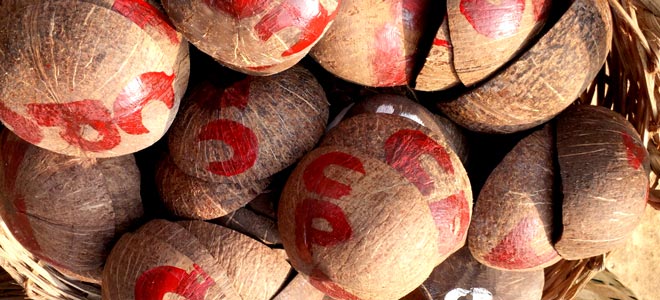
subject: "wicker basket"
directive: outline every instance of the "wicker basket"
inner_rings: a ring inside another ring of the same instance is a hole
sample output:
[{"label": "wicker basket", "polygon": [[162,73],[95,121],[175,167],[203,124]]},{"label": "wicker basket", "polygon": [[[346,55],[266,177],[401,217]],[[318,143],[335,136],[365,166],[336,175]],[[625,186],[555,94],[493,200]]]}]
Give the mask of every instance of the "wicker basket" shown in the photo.
[{"label": "wicker basket", "polygon": [[[650,201],[657,201],[660,208],[660,192],[655,192],[660,172],[660,153],[657,149],[660,144],[658,106],[656,101],[660,99],[660,0],[609,0],[615,24],[612,48],[606,64],[593,83],[577,102],[604,106],[612,109],[627,117],[643,137],[648,146],[652,161],[651,188],[652,196]],[[5,269],[10,276],[0,276],[0,298],[5,299],[23,299],[22,291],[31,299],[66,300],[101,299],[100,287],[75,281],[65,276],[33,257],[12,237],[4,223],[0,222],[0,266]],[[574,299],[579,291],[603,268],[605,256],[576,261],[562,261],[546,269],[546,279],[543,300],[551,300]]]}]

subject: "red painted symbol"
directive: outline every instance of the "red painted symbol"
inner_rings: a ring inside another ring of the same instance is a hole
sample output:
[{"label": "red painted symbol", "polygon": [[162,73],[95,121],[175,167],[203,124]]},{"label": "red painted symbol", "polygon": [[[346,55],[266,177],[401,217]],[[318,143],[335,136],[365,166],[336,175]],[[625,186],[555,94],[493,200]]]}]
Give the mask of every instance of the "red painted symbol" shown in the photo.
[{"label": "red painted symbol", "polygon": [[300,30],[300,35],[297,42],[281,55],[285,57],[298,53],[312,45],[321,35],[329,23],[336,17],[337,9],[331,14],[324,8],[319,0],[284,0],[275,8],[263,17],[254,27],[262,41],[266,41],[271,38],[274,34],[286,28],[293,27]]},{"label": "red painted symbol", "polygon": [[195,264],[194,269],[189,273],[182,269],[170,266],[160,266],[146,271],[140,275],[136,282],[135,289],[135,300],[163,300],[166,294],[171,293],[184,297],[187,300],[204,300],[208,291],[215,283],[213,279],[199,266]]},{"label": "red painted symbol", "polygon": [[621,134],[624,145],[626,148],[626,154],[629,165],[635,169],[640,169],[642,162],[646,159],[647,151],[642,147],[635,142],[631,136],[624,132],[621,133]]},{"label": "red painted symbol", "polygon": [[539,264],[550,261],[556,258],[558,254],[554,251],[550,251],[541,256],[537,254],[531,240],[537,236],[539,229],[544,227],[537,219],[525,218],[518,223],[515,228],[508,233],[498,245],[494,247],[484,259],[495,266],[506,268],[515,268],[520,269],[533,267]]},{"label": "red painted symbol", "polygon": [[[333,246],[349,240],[352,235],[352,229],[342,209],[331,202],[307,198],[295,208],[295,225],[296,247],[299,255],[302,260],[307,263],[312,263],[311,248],[313,244],[325,247]],[[325,220],[331,226],[332,230],[328,231],[319,229],[313,227],[313,219]]]},{"label": "red painted symbol", "polygon": [[424,169],[420,162],[423,155],[429,155],[438,163],[443,170],[449,174],[454,174],[454,169],[449,155],[445,148],[419,130],[413,130],[405,129],[396,132],[386,140],[384,147],[387,163],[400,173],[418,188],[422,195],[427,196],[431,194],[435,188],[433,180]]},{"label": "red painted symbol", "polygon": [[413,66],[414,60],[412,55],[405,56],[403,55],[406,50],[403,41],[402,34],[398,28],[392,24],[387,23],[380,29],[376,33],[375,44],[374,46],[375,52],[371,63],[377,81],[376,86],[390,86],[405,85],[407,82],[407,75]]},{"label": "red painted symbol", "polygon": [[210,162],[208,168],[209,171],[217,175],[224,176],[232,176],[243,173],[254,165],[258,156],[258,140],[252,130],[237,122],[229,120],[223,119],[214,121],[204,126],[201,130],[197,138],[199,142],[214,140],[223,142],[228,146],[232,148],[233,155],[230,159],[220,162]]},{"label": "red painted symbol", "polygon": [[208,6],[217,10],[228,14],[233,17],[237,19],[241,19],[251,17],[256,15],[262,12],[269,6],[270,0],[204,0],[203,2]]},{"label": "red painted symbol", "polygon": [[175,79],[175,75],[168,76],[165,72],[149,72],[141,75],[130,82],[119,95],[114,102],[114,118],[118,126],[124,131],[129,134],[136,135],[149,133],[148,129],[144,127],[142,120],[142,110],[150,101],[159,101],[164,103],[169,109],[173,109],[175,95],[174,90],[172,85]]},{"label": "red painted symbol", "polygon": [[448,198],[429,203],[429,207],[436,226],[439,232],[438,243],[440,245],[439,250],[440,253],[448,253],[454,250],[454,246],[458,245],[465,237],[468,231],[470,218],[470,209],[463,191],[449,197]]},{"label": "red painted symbol", "polygon": [[351,187],[347,185],[326,177],[324,172],[329,166],[334,165],[346,168],[365,175],[365,170],[360,160],[352,155],[340,152],[329,152],[318,157],[306,167],[303,173],[303,178],[306,189],[321,196],[337,199],[351,194]]},{"label": "red painted symbol", "polygon": [[461,12],[477,32],[487,37],[494,39],[499,39],[509,37],[514,35],[518,32],[525,8],[525,0],[501,0],[498,4],[494,4],[492,0],[461,0],[460,7]]},{"label": "red painted symbol", "polygon": [[435,38],[433,42],[433,45],[439,46],[447,48],[452,48],[451,44],[446,40]]},{"label": "red painted symbol", "polygon": [[111,9],[124,16],[143,29],[147,26],[153,27],[161,34],[166,35],[172,44],[179,44],[180,40],[173,26],[165,15],[155,7],[144,0],[115,0]]},{"label": "red painted symbol", "polygon": [[222,95],[220,99],[220,108],[236,107],[237,109],[243,110],[247,107],[249,99],[249,95],[251,83],[253,78],[252,77],[248,77],[243,80],[236,83],[225,90]]},{"label": "red painted symbol", "polygon": [[10,127],[13,131],[16,134],[25,140],[33,144],[39,144],[43,139],[43,134],[39,126],[32,121],[22,116],[6,107],[2,101],[0,101],[0,120]]},{"label": "red painted symbol", "polygon": [[320,270],[315,268],[310,275],[309,280],[310,284],[325,294],[333,299],[338,300],[361,300],[358,297],[350,293],[345,290],[340,286],[329,279],[327,275]]},{"label": "red painted symbol", "polygon": [[[63,129],[59,135],[69,144],[76,146],[85,151],[90,151],[97,152],[111,149],[120,144],[121,139],[118,131],[114,124],[110,111],[98,100],[84,100],[76,102],[45,104],[29,104],[27,107],[29,114],[33,116],[39,125],[51,127],[59,127]],[[95,137],[86,137],[86,132]]]},{"label": "red painted symbol", "polygon": [[552,1],[550,0],[532,0],[533,6],[534,17],[536,22],[547,19],[550,9]]}]

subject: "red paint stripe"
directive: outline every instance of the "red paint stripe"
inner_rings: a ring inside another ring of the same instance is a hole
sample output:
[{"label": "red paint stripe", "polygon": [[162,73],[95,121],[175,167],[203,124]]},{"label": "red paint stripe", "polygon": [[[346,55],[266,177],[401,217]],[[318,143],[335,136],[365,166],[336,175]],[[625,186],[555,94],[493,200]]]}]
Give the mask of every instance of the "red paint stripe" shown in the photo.
[{"label": "red paint stripe", "polygon": [[346,153],[337,152],[332,152],[326,153],[318,157],[307,166],[303,172],[303,180],[307,190],[316,194],[334,199],[339,199],[350,194],[352,190],[350,186],[329,178],[325,176],[325,171],[329,166],[334,165],[363,174],[365,174],[365,170],[363,164],[358,158]]},{"label": "red paint stripe", "polygon": [[269,1],[267,0],[204,0],[203,2],[208,6],[218,11],[223,12],[237,19],[242,19],[251,17],[256,15],[264,11],[268,7]]},{"label": "red paint stripe", "polygon": [[[559,255],[554,251],[549,251],[540,256],[533,247],[534,240],[543,226],[536,218],[524,218],[505,236],[499,244],[492,249],[484,259],[494,266],[509,269],[524,269],[531,268],[555,259]],[[547,249],[551,249],[549,245]]]},{"label": "red paint stripe", "polygon": [[151,101],[159,101],[165,104],[169,109],[173,108],[175,100],[175,94],[173,86],[175,75],[168,75],[163,72],[149,72],[141,75],[130,82],[122,91],[115,100],[113,108],[114,116],[117,125],[124,131],[129,134],[136,135],[149,133],[149,130],[143,125],[142,112],[143,108]]},{"label": "red paint stripe", "polygon": [[450,45],[449,41],[436,38],[435,38],[433,42],[433,45],[439,46],[447,48],[452,48],[451,43]]},{"label": "red paint stripe", "polygon": [[165,299],[166,294],[171,293],[183,297],[188,300],[204,300],[210,288],[215,285],[214,280],[199,266],[195,264],[193,270],[189,273],[182,269],[171,266],[159,266],[146,271],[139,276],[136,282],[134,294],[136,300],[160,300]]},{"label": "red paint stripe", "polygon": [[525,0],[502,0],[497,4],[490,0],[461,0],[460,5],[460,10],[467,20],[478,33],[483,35],[492,39],[501,39],[515,35],[519,30],[520,24],[525,8]]},{"label": "red paint stripe", "polygon": [[452,195],[444,199],[429,203],[429,207],[436,226],[439,232],[438,238],[439,244],[439,252],[443,255],[450,253],[455,250],[458,245],[465,239],[468,231],[470,220],[470,207],[463,191],[456,194]]},{"label": "red paint stripe", "polygon": [[129,19],[141,28],[144,29],[148,26],[155,28],[159,33],[168,37],[171,43],[175,44],[179,44],[180,40],[176,31],[167,17],[159,10],[144,0],[117,0],[113,3],[112,10],[115,11]]},{"label": "red paint stripe", "polygon": [[374,55],[371,62],[372,68],[377,81],[375,85],[381,87],[403,85],[407,84],[407,72],[412,63],[412,57],[404,57],[405,46],[402,39],[402,34],[398,28],[392,24],[387,23],[377,31],[375,39],[374,50]]},{"label": "red paint stripe", "polygon": [[0,102],[0,120],[4,123],[17,135],[23,139],[33,144],[38,144],[44,139],[43,134],[41,128],[34,122],[22,116],[8,108],[1,100]]},{"label": "red paint stripe", "polygon": [[621,134],[624,146],[626,147],[626,154],[627,160],[630,166],[635,169],[640,169],[643,161],[647,158],[648,152],[639,144],[628,134],[623,131]]}]

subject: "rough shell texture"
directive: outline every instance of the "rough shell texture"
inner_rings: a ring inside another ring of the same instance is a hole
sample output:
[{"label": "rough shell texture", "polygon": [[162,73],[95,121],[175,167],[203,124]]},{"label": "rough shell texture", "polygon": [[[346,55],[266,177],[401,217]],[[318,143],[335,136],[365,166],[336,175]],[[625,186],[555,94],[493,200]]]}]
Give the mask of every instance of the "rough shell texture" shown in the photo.
[{"label": "rough shell texture", "polygon": [[[469,250],[465,247],[457,252],[433,270],[431,276],[426,280],[421,288],[426,290],[432,297],[424,300],[439,299],[453,300],[472,299],[515,300],[541,300],[544,283],[544,274],[542,270],[523,272],[504,271],[490,268],[481,264],[472,257]],[[492,298],[486,296],[490,294]]]},{"label": "rough shell texture", "polygon": [[256,197],[268,186],[270,179],[263,179],[252,182],[246,182],[242,185],[230,183],[219,183],[209,182],[187,175],[176,166],[169,157],[160,162],[156,175],[156,182],[159,194],[168,210],[176,216],[193,219],[212,219],[224,216],[238,209]]},{"label": "rough shell texture", "polygon": [[507,270],[539,270],[557,262],[560,258],[553,247],[552,240],[554,210],[555,153],[554,129],[547,125],[520,141],[493,171],[482,188],[475,206],[475,210],[468,237],[469,248],[476,259],[489,267]]},{"label": "rough shell texture", "polygon": [[163,4],[176,27],[181,30],[189,41],[201,50],[230,68],[252,75],[270,75],[290,68],[303,58],[318,41],[332,23],[337,13],[339,0],[278,0],[270,1],[258,0],[246,1],[192,0],[164,0]]},{"label": "rough shell texture", "polygon": [[379,87],[405,85],[412,79],[417,47],[424,28],[424,13],[430,2],[429,0],[393,0],[389,1],[371,0],[362,1],[352,0],[343,0],[336,21],[320,42],[312,49],[311,54],[324,68],[340,78],[363,85]]},{"label": "rough shell texture", "polygon": [[423,67],[418,75],[417,74],[415,89],[423,91],[436,91],[445,89],[454,86],[460,82],[454,69],[453,58],[453,49],[449,36],[449,29],[446,15],[433,41],[432,46],[427,56]]},{"label": "rough shell texture", "polygon": [[174,161],[181,170],[192,176],[209,181],[231,183],[244,187],[251,185],[253,181],[269,177],[294,163],[315,145],[324,132],[328,117],[328,104],[323,90],[311,73],[300,67],[295,67],[284,72],[268,77],[248,77],[223,90],[207,83],[200,86],[192,92],[185,107],[173,126],[169,136],[169,148]]},{"label": "rough shell texture", "polygon": [[142,205],[140,195],[140,175],[133,156],[102,159],[88,159],[71,157],[47,151],[24,142],[8,130],[4,130],[0,137],[0,215],[18,241],[31,253],[62,271],[93,282],[99,281],[102,267],[115,239],[128,230],[142,215]]},{"label": "rough shell texture", "polygon": [[439,252],[444,258],[464,245],[467,235],[472,209],[472,192],[468,176],[459,159],[450,149],[443,137],[412,121],[399,116],[383,114],[360,114],[342,122],[328,133],[322,141],[321,146],[333,145],[352,148],[389,165],[408,181],[414,185],[427,203],[438,230]]},{"label": "rough shell texture", "polygon": [[469,163],[470,151],[467,137],[465,134],[465,130],[452,121],[447,118],[443,117],[439,115],[436,115],[436,120],[441,130],[443,135],[449,144],[449,145],[458,156],[463,164],[463,165],[467,165]]},{"label": "rough shell texture", "polygon": [[325,295],[320,291],[314,287],[301,275],[296,275],[292,281],[280,292],[272,300],[324,300]]},{"label": "rough shell texture", "polygon": [[571,104],[577,97],[591,82],[603,65],[610,46],[612,35],[612,23],[609,5],[603,0],[575,0],[556,24],[530,49],[517,60],[482,85],[452,101],[438,103],[438,107],[454,121],[473,131],[496,133],[509,133],[531,128],[551,119]]},{"label": "rough shell texture", "polygon": [[275,220],[259,214],[247,207],[244,207],[232,212],[225,216],[214,221],[214,222],[242,233],[255,239],[265,244],[271,245],[282,244],[277,225]]},{"label": "rough shell texture", "polygon": [[278,214],[278,223],[284,246],[293,266],[301,273],[309,278],[311,284],[334,299],[398,299],[420,285],[441,260],[438,244],[438,232],[427,202],[415,186],[391,167],[352,148],[332,146],[318,148],[306,155],[289,178],[282,194]]},{"label": "rough shell texture", "polygon": [[561,256],[567,259],[579,259],[603,254],[623,245],[635,227],[639,224],[647,201],[649,180],[649,156],[634,128],[620,115],[606,108],[593,106],[573,106],[559,117],[557,128],[557,150],[562,183],[563,201],[562,217],[563,231],[555,247]]},{"label": "rough shell texture", "polygon": [[163,13],[147,2],[131,0],[102,1],[46,0],[32,3],[0,17],[0,120],[22,138],[34,144],[52,151],[69,155],[87,157],[111,157],[135,152],[151,145],[163,136],[173,120],[188,82],[189,72],[188,45],[169,23]]},{"label": "rough shell texture", "polygon": [[454,65],[458,76],[465,85],[470,86],[485,78],[511,59],[516,53],[525,48],[526,42],[536,34],[544,25],[550,9],[551,0],[505,0],[497,2],[485,0],[447,0],[449,25],[454,57]]}]

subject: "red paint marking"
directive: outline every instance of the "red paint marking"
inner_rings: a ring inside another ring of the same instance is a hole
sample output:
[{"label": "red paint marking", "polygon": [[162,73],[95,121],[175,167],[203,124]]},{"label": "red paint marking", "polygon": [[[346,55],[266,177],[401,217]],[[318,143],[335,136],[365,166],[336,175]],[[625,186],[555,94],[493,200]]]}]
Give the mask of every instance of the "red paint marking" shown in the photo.
[{"label": "red paint marking", "polygon": [[450,175],[454,173],[454,169],[449,155],[445,148],[419,130],[413,130],[405,129],[396,132],[386,140],[384,147],[386,154],[386,161],[389,164],[417,187],[420,192],[425,196],[430,195],[435,188],[434,181],[422,167],[420,161],[423,155],[429,155],[434,158],[441,168]]},{"label": "red paint marking", "polygon": [[[295,213],[295,227],[296,247],[300,258],[307,263],[312,263],[312,244],[328,247],[342,243],[350,239],[352,235],[352,229],[342,209],[338,206],[332,203],[325,201],[308,198],[301,202],[296,208]],[[313,219],[321,219],[326,221],[331,226],[332,231],[321,230],[313,227]]]},{"label": "red paint marking", "polygon": [[548,15],[549,14],[552,1],[550,0],[532,0],[533,5],[533,9],[535,20],[536,22],[547,19]]},{"label": "red paint marking", "polygon": [[228,14],[237,19],[241,19],[251,17],[256,15],[264,11],[268,7],[271,0],[204,0],[203,2],[209,7],[213,8],[217,10]]},{"label": "red paint marking", "polygon": [[[113,122],[110,111],[98,100],[84,100],[76,102],[45,104],[27,104],[29,114],[33,116],[39,125],[51,127],[59,127],[63,129],[59,134],[63,139],[70,144],[78,147],[85,151],[99,152],[112,149],[120,144],[121,138],[118,131]],[[94,141],[87,139],[81,135],[89,128],[94,129],[100,137]]]},{"label": "red paint marking", "polygon": [[263,17],[254,27],[262,41],[266,41],[271,38],[274,34],[286,28],[293,27],[300,30],[300,35],[297,42],[282,54],[284,57],[299,53],[310,46],[318,40],[330,22],[336,18],[337,8],[330,14],[322,5],[320,0],[285,0]]},{"label": "red paint marking", "polygon": [[628,160],[629,165],[635,169],[640,169],[642,163],[646,158],[648,154],[646,150],[635,142],[635,141],[631,136],[624,132],[621,133],[623,142],[626,148],[627,162]]},{"label": "red paint marking", "polygon": [[222,95],[220,99],[220,108],[236,107],[237,109],[243,110],[247,107],[249,99],[249,93],[252,80],[252,77],[248,77],[245,79],[237,82],[225,90]]},{"label": "red paint marking", "polygon": [[147,26],[153,27],[160,33],[167,36],[172,44],[179,44],[180,40],[175,29],[165,14],[164,14],[145,0],[116,0],[113,4],[112,9],[130,20],[143,29]]},{"label": "red paint marking", "polygon": [[492,39],[499,39],[509,37],[514,35],[518,32],[525,8],[525,0],[500,0],[499,4],[495,4],[490,0],[461,0],[460,7],[461,12],[477,32]]},{"label": "red paint marking", "polygon": [[452,48],[451,43],[450,45],[449,41],[436,38],[435,38],[433,42],[433,45],[439,46],[447,48]]},{"label": "red paint marking", "polygon": [[429,1],[425,0],[404,0],[398,3],[402,3],[402,10],[403,24],[410,30],[415,31],[424,26],[423,13],[428,7]]},{"label": "red paint marking", "polygon": [[351,188],[350,186],[328,178],[324,173],[325,169],[332,165],[339,166],[365,175],[365,170],[361,161],[357,158],[348,154],[340,152],[329,152],[318,157],[307,166],[303,172],[303,178],[305,186],[307,190],[322,196],[338,199],[351,193]]},{"label": "red paint marking", "polygon": [[521,269],[534,267],[556,258],[558,254],[553,250],[541,256],[538,255],[532,246],[533,240],[536,236],[538,232],[543,226],[537,219],[529,218],[525,218],[518,223],[515,228],[508,233],[497,246],[496,246],[483,258],[487,261],[495,266],[506,268],[510,268]]},{"label": "red paint marking", "polygon": [[141,75],[130,82],[117,97],[114,103],[114,118],[118,126],[127,133],[134,135],[145,134],[149,133],[148,129],[144,127],[142,120],[142,110],[150,101],[158,101],[162,102],[170,109],[174,107],[175,95],[174,90],[172,85],[175,78],[174,74],[169,76],[163,72],[149,72]]},{"label": "red paint marking", "polygon": [[10,216],[7,221],[8,223],[8,227],[11,231],[13,236],[29,251],[50,263],[58,264],[51,259],[43,256],[42,250],[34,235],[34,233],[28,215],[24,197],[22,195],[18,195],[14,198],[13,205],[13,211],[9,212]]},{"label": "red paint marking", "polygon": [[371,63],[377,81],[376,85],[381,87],[403,85],[407,84],[407,75],[413,64],[413,59],[412,55],[404,57],[405,46],[403,42],[402,34],[398,28],[392,24],[386,23],[381,29],[377,31],[374,45],[375,53]]},{"label": "red paint marking", "polygon": [[33,144],[39,144],[43,139],[43,134],[40,127],[32,121],[24,117],[13,111],[4,105],[3,101],[0,101],[0,120],[6,124],[7,126],[11,128],[13,132],[25,140]]},{"label": "red paint marking", "polygon": [[220,162],[210,162],[207,169],[214,174],[222,176],[232,176],[240,174],[251,168],[256,162],[258,155],[259,144],[256,136],[252,130],[237,122],[224,119],[211,122],[203,127],[200,131],[197,138],[199,142],[210,141],[208,140],[222,141],[228,146],[232,148],[233,155],[230,159]]},{"label": "red paint marking", "polygon": [[276,65],[266,65],[264,66],[257,66],[247,67],[247,69],[248,69],[259,72],[267,70],[275,66]]},{"label": "red paint marking", "polygon": [[464,239],[468,231],[470,219],[470,210],[468,202],[463,191],[444,199],[430,203],[429,206],[433,218],[439,233],[438,241],[440,246],[438,251],[442,254],[446,254],[454,250],[457,245]]},{"label": "red paint marking", "polygon": [[310,284],[328,296],[336,300],[361,300],[358,297],[350,293],[337,284],[331,281],[327,275],[317,268],[315,268],[310,275],[309,280]]},{"label": "red paint marking", "polygon": [[135,300],[162,300],[170,292],[185,298],[187,300],[204,300],[208,291],[215,283],[213,279],[199,266],[195,264],[194,269],[189,273],[182,269],[170,266],[159,266],[144,272],[139,277],[136,282],[135,289]]}]

